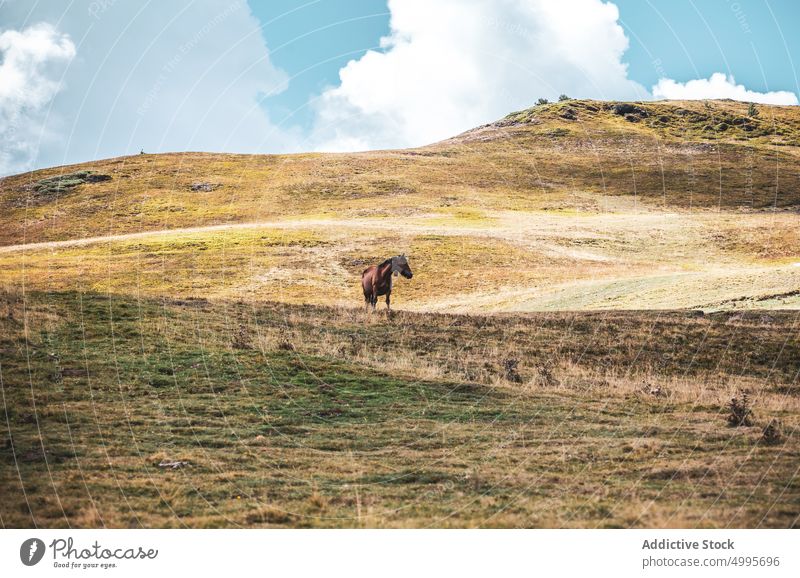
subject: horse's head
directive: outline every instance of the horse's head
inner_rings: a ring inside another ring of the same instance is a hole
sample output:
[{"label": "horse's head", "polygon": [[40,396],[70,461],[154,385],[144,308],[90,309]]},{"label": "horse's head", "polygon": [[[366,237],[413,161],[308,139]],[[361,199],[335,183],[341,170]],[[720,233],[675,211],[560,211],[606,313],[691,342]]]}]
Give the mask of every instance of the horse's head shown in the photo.
[{"label": "horse's head", "polygon": [[407,257],[404,255],[394,256],[391,260],[392,264],[392,273],[395,275],[400,274],[407,279],[411,279],[414,276],[409,266]]}]

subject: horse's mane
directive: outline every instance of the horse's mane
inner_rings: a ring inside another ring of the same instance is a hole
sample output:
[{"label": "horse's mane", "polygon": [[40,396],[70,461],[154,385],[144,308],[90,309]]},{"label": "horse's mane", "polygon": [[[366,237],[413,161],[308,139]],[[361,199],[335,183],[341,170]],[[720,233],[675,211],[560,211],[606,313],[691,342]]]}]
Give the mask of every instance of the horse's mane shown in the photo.
[{"label": "horse's mane", "polygon": [[392,262],[392,258],[389,258],[387,259],[378,265],[378,268],[380,268]]}]

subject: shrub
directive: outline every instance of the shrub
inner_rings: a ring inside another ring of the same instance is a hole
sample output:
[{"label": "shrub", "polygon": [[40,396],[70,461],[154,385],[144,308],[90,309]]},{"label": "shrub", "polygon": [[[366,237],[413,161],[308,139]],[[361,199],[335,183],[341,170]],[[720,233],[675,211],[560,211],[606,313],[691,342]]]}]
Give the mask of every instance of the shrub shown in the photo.
[{"label": "shrub", "polygon": [[81,170],[81,171],[44,178],[25,187],[25,188],[33,193],[26,198],[24,197],[13,202],[15,206],[24,206],[28,202],[34,206],[38,206],[52,201],[71,192],[74,188],[87,183],[97,183],[111,180],[113,178],[109,175],[99,174],[92,171]]},{"label": "shrub", "polygon": [[574,120],[578,117],[577,116],[575,109],[571,108],[566,108],[562,113],[560,116],[565,119],[568,120]]},{"label": "shrub", "polygon": [[637,115],[644,118],[648,116],[647,111],[643,108],[630,103],[617,103],[612,106],[612,109],[615,114],[622,116],[633,115]]},{"label": "shrub", "polygon": [[555,387],[560,385],[560,380],[556,377],[551,365],[546,364],[538,367],[538,375],[540,384],[549,387]]},{"label": "shrub", "polygon": [[756,103],[750,103],[748,107],[748,111],[747,112],[748,116],[753,117],[757,117],[759,114],[759,112],[755,104]]},{"label": "shrub", "polygon": [[653,384],[647,381],[644,381],[640,389],[641,392],[647,395],[655,397],[667,397],[667,392],[661,385],[657,384]]},{"label": "shrub", "polygon": [[76,172],[45,178],[38,181],[31,186],[36,194],[42,196],[49,196],[57,195],[84,183],[96,183],[111,180],[112,176],[95,173],[91,171],[82,170]]},{"label": "shrub", "polygon": [[762,440],[769,445],[774,445],[780,443],[783,439],[782,425],[779,419],[774,418],[773,417],[764,429],[762,435]]},{"label": "shrub", "polygon": [[562,93],[558,98],[559,101],[561,102],[571,100],[571,98],[565,94]]},{"label": "shrub", "polygon": [[286,340],[284,340],[278,345],[278,349],[281,351],[294,352],[296,349],[294,345],[290,341]]},{"label": "shrub", "polygon": [[753,425],[753,413],[751,408],[751,404],[749,396],[747,392],[742,392],[740,396],[732,398],[729,406],[730,412],[727,418],[729,425],[733,427],[744,426],[748,427]]},{"label": "shrub", "polygon": [[549,103],[549,100],[545,98],[540,98],[537,100],[537,104],[540,105],[545,105]]},{"label": "shrub", "polygon": [[506,359],[503,363],[503,370],[505,379],[513,383],[522,383],[522,378],[518,371],[518,360],[514,359]]},{"label": "shrub", "polygon": [[244,350],[253,348],[252,342],[248,328],[244,325],[240,325],[233,335],[232,341],[232,345],[234,349]]}]

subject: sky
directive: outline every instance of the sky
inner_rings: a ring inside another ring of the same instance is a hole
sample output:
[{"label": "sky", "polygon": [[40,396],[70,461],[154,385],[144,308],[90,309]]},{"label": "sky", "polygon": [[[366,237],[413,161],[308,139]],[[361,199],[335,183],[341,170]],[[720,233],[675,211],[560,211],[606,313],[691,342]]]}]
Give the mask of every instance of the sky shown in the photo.
[{"label": "sky", "polygon": [[362,150],[417,146],[440,140],[532,105],[539,98],[556,99],[561,93],[577,98],[625,100],[720,98],[796,106],[800,89],[795,61],[800,65],[800,41],[791,26],[800,20],[800,4],[792,0],[558,0],[191,0],[168,2],[149,0],[0,0],[0,175],[139,152],[202,151],[265,153]]}]

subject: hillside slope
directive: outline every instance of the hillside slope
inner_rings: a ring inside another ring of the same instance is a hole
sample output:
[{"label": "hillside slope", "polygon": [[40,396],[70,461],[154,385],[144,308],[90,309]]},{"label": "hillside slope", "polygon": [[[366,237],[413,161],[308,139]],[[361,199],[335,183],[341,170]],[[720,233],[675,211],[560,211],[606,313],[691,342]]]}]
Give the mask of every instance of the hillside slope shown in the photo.
[{"label": "hillside slope", "polygon": [[800,231],[796,210],[800,202],[800,108],[758,105],[756,116],[749,115],[747,104],[728,101],[617,103],[573,100],[534,107],[445,141],[417,149],[346,154],[243,155],[199,153],[140,155],[31,172],[0,180],[0,284],[10,291],[22,286],[43,290],[85,290],[340,304],[358,304],[358,276],[366,264],[395,253],[408,252],[418,275],[398,289],[397,304],[407,309],[475,312],[562,309],[800,307]]},{"label": "hillside slope", "polygon": [[[155,229],[272,219],[289,215],[405,216],[441,212],[460,206],[505,210],[575,209],[594,211],[615,208],[618,196],[628,205],[638,201],[650,207],[693,208],[752,208],[795,207],[800,203],[800,107],[759,106],[757,118],[747,116],[747,104],[721,101],[707,102],[604,103],[589,101],[568,101],[528,109],[446,141],[417,149],[346,154],[252,155],[194,153],[133,156],[42,170],[0,180],[3,225],[0,230],[1,245]],[[111,178],[72,187],[41,186],[42,181],[80,170],[91,171]],[[212,190],[192,190],[192,183],[207,183]]]}]

